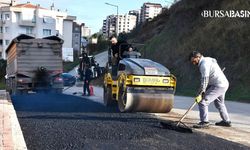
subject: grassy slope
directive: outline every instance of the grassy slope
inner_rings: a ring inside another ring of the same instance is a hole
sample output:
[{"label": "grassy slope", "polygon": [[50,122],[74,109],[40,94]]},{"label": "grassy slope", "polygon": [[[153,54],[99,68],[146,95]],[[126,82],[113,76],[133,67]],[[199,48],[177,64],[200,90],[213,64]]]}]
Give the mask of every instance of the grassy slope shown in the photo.
[{"label": "grassy slope", "polygon": [[177,93],[187,95],[194,95],[199,85],[199,73],[196,67],[192,66],[187,59],[189,53],[193,50],[199,50],[206,56],[210,56],[216,58],[221,67],[226,67],[225,73],[230,82],[230,88],[226,98],[240,100],[250,100],[250,68],[249,64],[250,52],[250,19],[236,18],[204,18],[200,15],[202,10],[211,10],[215,9],[232,10],[249,10],[250,6],[250,1],[242,0],[215,0],[212,2],[208,0],[192,1],[194,0],[182,0],[166,11],[160,16],[151,22],[143,26],[140,31],[136,31],[138,36],[134,36],[137,42],[142,42],[143,40],[146,44],[145,49],[147,51],[148,57],[167,66],[178,79]]}]

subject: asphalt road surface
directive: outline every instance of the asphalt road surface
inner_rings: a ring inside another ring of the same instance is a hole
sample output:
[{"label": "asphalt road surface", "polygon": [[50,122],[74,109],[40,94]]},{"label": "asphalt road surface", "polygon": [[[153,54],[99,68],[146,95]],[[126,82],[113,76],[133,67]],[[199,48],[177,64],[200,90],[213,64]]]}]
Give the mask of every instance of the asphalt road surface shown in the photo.
[{"label": "asphalt road surface", "polygon": [[105,108],[102,104],[89,100],[85,98],[68,95],[44,94],[30,94],[28,95],[13,96],[12,99],[24,136],[28,149],[33,150],[57,150],[70,149],[75,150],[90,149],[102,149],[106,150],[121,149],[133,149],[137,150],[146,149],[152,150],[165,149],[187,149],[198,150],[202,149],[206,150],[223,149],[227,150],[234,149],[236,150],[249,149],[249,147],[228,141],[199,132],[195,132],[191,134],[187,133],[181,133],[174,131],[161,128],[156,118],[151,118],[149,114],[145,113],[119,113],[116,107],[112,108]]}]

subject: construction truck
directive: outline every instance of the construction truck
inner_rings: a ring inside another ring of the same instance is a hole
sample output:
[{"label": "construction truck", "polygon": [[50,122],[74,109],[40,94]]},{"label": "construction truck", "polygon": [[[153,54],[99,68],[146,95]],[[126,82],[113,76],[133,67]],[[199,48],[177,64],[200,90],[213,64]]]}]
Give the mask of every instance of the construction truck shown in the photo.
[{"label": "construction truck", "polygon": [[125,51],[126,54],[123,57],[119,56],[121,59],[118,64],[117,69],[117,73],[114,73],[114,65],[112,65],[111,56],[111,51],[109,48],[108,56],[109,58],[106,69],[107,70],[104,77],[104,82],[103,86],[104,90],[103,97],[104,95],[104,104],[107,106],[118,105],[120,112],[148,112],[157,113],[170,112],[173,106],[174,95],[176,88],[176,77],[170,73],[168,69],[162,65],[156,62],[149,59],[144,59],[140,58],[141,54],[137,51],[130,51],[132,52]]},{"label": "construction truck", "polygon": [[6,79],[6,90],[12,94],[22,93],[26,93],[30,91],[38,92],[41,91],[49,91],[62,92],[63,86],[63,81],[61,75],[63,69],[62,58],[62,48],[63,40],[57,36],[53,36],[42,38],[36,39],[33,37],[23,34],[22,34],[13,39],[9,45],[6,50],[7,56]]}]

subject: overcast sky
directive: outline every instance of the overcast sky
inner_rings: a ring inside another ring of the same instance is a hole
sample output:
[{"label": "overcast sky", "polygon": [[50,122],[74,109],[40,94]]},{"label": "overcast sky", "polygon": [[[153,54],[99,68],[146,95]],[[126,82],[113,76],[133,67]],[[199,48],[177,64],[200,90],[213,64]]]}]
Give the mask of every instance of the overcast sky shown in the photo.
[{"label": "overcast sky", "polygon": [[109,15],[116,14],[116,7],[113,7],[105,4],[105,2],[116,5],[118,5],[119,10],[119,14],[124,14],[131,10],[135,10],[140,9],[144,2],[160,3],[163,6],[169,6],[173,0],[16,0],[18,4],[19,3],[25,3],[28,1],[32,3],[33,4],[40,4],[41,7],[49,8],[53,2],[54,4],[56,9],[59,9],[63,11],[67,10],[68,14],[73,16],[77,16],[77,21],[85,23],[85,25],[91,28],[92,32],[92,34],[99,31],[101,29],[103,20]]}]

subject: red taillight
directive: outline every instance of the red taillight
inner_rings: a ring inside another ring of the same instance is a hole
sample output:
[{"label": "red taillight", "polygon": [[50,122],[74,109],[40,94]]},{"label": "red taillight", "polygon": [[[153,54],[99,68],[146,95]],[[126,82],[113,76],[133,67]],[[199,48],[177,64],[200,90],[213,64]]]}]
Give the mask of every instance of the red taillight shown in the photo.
[{"label": "red taillight", "polygon": [[60,74],[64,71],[60,70],[56,70],[51,72],[53,73],[51,74]]},{"label": "red taillight", "polygon": [[18,82],[22,83],[23,81],[23,79],[18,79]]},{"label": "red taillight", "polygon": [[56,77],[55,80],[55,81],[62,82],[64,80],[60,77]]}]

